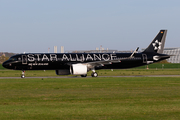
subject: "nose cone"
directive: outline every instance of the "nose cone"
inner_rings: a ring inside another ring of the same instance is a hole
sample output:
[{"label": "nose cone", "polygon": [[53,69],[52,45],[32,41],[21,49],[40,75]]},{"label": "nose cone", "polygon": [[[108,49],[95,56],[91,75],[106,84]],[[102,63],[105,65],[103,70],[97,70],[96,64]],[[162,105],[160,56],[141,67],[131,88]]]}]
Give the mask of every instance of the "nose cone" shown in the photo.
[{"label": "nose cone", "polygon": [[12,65],[7,61],[6,61],[1,65],[5,68],[8,68]]},{"label": "nose cone", "polygon": [[7,63],[5,62],[1,65],[5,68],[6,68]]}]

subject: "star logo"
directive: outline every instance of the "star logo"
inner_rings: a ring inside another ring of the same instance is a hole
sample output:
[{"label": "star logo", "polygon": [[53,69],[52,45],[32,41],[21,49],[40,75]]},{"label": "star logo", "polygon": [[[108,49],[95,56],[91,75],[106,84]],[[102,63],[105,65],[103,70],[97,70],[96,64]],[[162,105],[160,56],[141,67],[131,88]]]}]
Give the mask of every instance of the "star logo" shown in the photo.
[{"label": "star logo", "polygon": [[154,48],[154,50],[158,50],[161,49],[161,45],[162,43],[157,40],[153,43],[152,44]]}]

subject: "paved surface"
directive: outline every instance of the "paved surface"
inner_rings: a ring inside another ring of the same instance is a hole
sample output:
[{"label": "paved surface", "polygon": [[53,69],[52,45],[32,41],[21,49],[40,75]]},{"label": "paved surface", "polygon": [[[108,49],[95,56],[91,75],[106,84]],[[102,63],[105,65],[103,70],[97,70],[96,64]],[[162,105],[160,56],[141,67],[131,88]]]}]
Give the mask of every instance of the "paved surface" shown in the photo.
[{"label": "paved surface", "polygon": [[[143,75],[141,76],[97,76],[100,77],[180,77],[180,75]],[[31,78],[31,79],[34,78],[81,78],[81,76],[59,76],[55,77],[51,76],[53,77],[25,77],[26,79]],[[20,77],[0,77],[0,79],[18,79],[22,77]],[[91,78],[91,76],[87,76],[87,78]]]}]

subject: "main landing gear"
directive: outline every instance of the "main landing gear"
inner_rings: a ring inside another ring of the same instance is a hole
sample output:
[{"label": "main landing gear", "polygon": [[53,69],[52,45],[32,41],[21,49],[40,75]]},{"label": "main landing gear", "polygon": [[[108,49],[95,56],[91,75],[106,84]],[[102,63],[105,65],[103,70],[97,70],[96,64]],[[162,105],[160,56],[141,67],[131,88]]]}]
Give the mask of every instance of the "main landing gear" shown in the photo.
[{"label": "main landing gear", "polygon": [[25,71],[23,69],[22,72],[21,78],[25,78]]},{"label": "main landing gear", "polygon": [[82,77],[87,77],[87,74],[83,75],[80,76]]},{"label": "main landing gear", "polygon": [[97,77],[99,75],[95,72],[92,72],[91,76],[93,77]]},{"label": "main landing gear", "polygon": [[[97,77],[98,76],[97,71],[96,73],[94,69],[92,70],[93,72],[91,74],[92,77]],[[82,77],[87,77],[87,74],[83,75],[80,76]]]},{"label": "main landing gear", "polygon": [[[93,77],[97,77],[99,75],[95,72],[92,72],[91,75]],[[87,77],[87,73],[86,75],[81,75],[81,77]]]},{"label": "main landing gear", "polygon": [[99,75],[95,72],[94,68],[92,71],[93,71],[91,75],[93,77],[97,77]]},{"label": "main landing gear", "polygon": [[[99,75],[95,72],[92,72],[91,75],[93,77],[97,77]],[[87,73],[86,75],[81,75],[81,77],[87,77]]]}]

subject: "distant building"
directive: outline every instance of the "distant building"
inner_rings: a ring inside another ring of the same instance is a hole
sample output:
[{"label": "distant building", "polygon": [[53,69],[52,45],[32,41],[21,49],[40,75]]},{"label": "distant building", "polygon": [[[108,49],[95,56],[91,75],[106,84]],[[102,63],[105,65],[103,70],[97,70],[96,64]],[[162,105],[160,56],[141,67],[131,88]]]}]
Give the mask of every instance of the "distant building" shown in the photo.
[{"label": "distant building", "polygon": [[57,53],[57,46],[54,46],[54,53]]},{"label": "distant building", "polygon": [[163,51],[164,54],[173,55],[168,59],[167,60],[168,62],[173,63],[180,63],[180,48],[164,48],[164,53]]},{"label": "distant building", "polygon": [[2,56],[6,56],[4,52],[2,55]]},{"label": "distant building", "polygon": [[64,46],[61,46],[61,53],[64,53]]},{"label": "distant building", "polygon": [[66,51],[66,53],[118,53],[120,51],[116,50],[75,50],[71,51]]},{"label": "distant building", "polygon": [[64,52],[66,53],[131,53],[134,51],[124,51],[112,50],[106,49],[108,50],[101,50],[96,48],[96,50],[74,50]]}]

